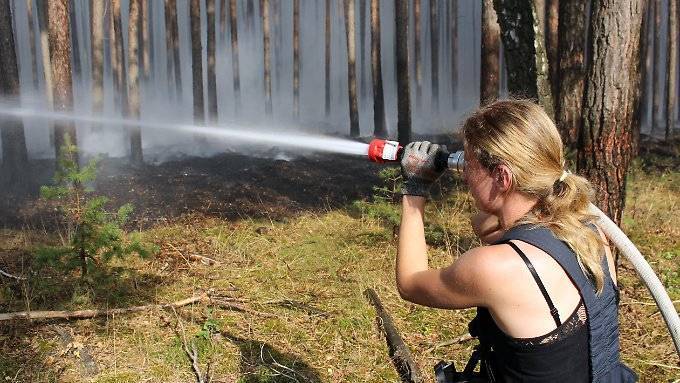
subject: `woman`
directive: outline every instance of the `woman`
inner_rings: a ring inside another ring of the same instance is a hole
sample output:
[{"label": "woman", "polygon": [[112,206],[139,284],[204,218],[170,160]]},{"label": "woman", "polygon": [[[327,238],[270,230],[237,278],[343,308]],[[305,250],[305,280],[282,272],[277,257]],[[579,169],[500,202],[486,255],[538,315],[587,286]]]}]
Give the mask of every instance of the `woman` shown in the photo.
[{"label": "woman", "polygon": [[463,128],[465,161],[464,177],[480,213],[471,219],[474,231],[486,245],[468,251],[445,269],[429,269],[424,234],[423,213],[429,186],[440,174],[433,165],[439,146],[425,142],[416,142],[406,146],[402,160],[403,188],[403,207],[396,267],[397,287],[403,299],[422,305],[447,309],[478,308],[478,314],[470,328],[479,337],[487,379],[504,382],[634,382],[638,377],[619,361],[617,308],[618,296],[614,263],[604,237],[594,224],[596,218],[587,212],[593,192],[588,180],[564,170],[565,162],[561,140],[555,125],[543,110],[531,101],[496,101],[481,108],[466,120]]}]

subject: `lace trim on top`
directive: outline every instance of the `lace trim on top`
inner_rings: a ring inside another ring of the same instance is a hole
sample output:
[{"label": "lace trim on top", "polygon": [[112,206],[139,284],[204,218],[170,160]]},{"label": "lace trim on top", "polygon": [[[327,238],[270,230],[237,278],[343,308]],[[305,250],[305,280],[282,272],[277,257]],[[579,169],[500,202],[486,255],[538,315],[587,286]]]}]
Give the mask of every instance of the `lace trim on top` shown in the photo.
[{"label": "lace trim on top", "polygon": [[567,320],[554,330],[547,334],[538,337],[530,338],[510,338],[510,342],[518,346],[524,347],[528,347],[555,343],[564,339],[565,339],[587,324],[587,318],[586,309],[582,299],[577,307]]}]

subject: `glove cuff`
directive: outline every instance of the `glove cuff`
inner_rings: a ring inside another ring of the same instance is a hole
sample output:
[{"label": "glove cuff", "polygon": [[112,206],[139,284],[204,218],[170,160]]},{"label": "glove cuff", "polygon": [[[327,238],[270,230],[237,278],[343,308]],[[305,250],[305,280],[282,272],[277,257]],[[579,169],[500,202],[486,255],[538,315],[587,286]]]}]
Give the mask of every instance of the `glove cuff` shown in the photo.
[{"label": "glove cuff", "polygon": [[430,199],[430,188],[431,184],[423,182],[419,180],[409,179],[402,184],[401,191],[401,195],[406,195],[421,196],[427,198],[425,199]]}]

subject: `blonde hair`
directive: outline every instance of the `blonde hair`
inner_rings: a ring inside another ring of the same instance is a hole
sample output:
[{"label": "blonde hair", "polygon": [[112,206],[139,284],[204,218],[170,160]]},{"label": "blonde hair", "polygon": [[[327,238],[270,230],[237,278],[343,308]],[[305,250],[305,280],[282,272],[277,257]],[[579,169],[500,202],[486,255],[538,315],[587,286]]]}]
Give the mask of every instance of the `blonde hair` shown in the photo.
[{"label": "blonde hair", "polygon": [[565,173],[565,161],[563,147],[560,135],[554,123],[541,107],[528,100],[502,100],[493,102],[480,108],[467,119],[463,127],[463,133],[468,150],[473,150],[482,165],[490,171],[503,164],[511,170],[513,190],[535,198],[538,202],[531,211],[515,224],[532,223],[549,228],[557,238],[565,242],[575,253],[582,270],[595,284],[598,294],[603,290],[604,276],[602,265],[604,243],[597,232],[587,226],[596,221],[596,217],[589,213],[589,203],[593,200],[594,190],[588,180],[575,174]]}]

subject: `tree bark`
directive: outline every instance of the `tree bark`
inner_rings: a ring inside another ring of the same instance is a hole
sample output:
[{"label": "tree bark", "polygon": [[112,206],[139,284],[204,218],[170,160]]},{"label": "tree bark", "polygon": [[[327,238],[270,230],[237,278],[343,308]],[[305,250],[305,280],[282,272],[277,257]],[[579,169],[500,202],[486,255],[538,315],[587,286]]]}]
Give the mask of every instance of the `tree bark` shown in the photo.
[{"label": "tree bark", "polygon": [[216,87],[216,76],[215,67],[216,63],[215,52],[215,0],[206,0],[207,18],[207,75],[208,97],[208,111],[209,121],[213,123],[217,122],[218,118],[218,111]]},{"label": "tree bark", "polygon": [[[560,0],[547,0],[545,10],[545,44],[547,55],[549,70],[549,79],[551,86],[552,96],[556,98],[559,93],[558,85],[559,61],[558,47],[559,41],[558,33],[559,25],[559,8]],[[555,104],[557,104],[557,100],[555,100]]]},{"label": "tree bark", "polygon": [[416,100],[416,110],[419,111],[422,109],[422,64],[421,41],[421,16],[422,0],[414,0],[414,38],[415,74]]},{"label": "tree bark", "polygon": [[38,88],[37,60],[37,56],[35,40],[35,28],[33,14],[33,0],[26,0],[27,10],[27,14],[29,37],[29,46],[31,58],[31,62],[32,78],[33,88],[37,90]]},{"label": "tree bark", "polygon": [[362,100],[366,98],[366,90],[367,86],[366,75],[366,12],[366,6],[369,5],[370,7],[369,1],[358,1],[360,17],[359,15],[360,30],[359,34],[360,48],[360,82],[359,86],[360,90],[360,96]]},{"label": "tree bark", "polygon": [[104,1],[92,1],[91,19],[92,47],[92,108],[93,114],[98,115],[103,112],[104,95],[103,90],[104,62]]},{"label": "tree bark", "polygon": [[639,95],[639,43],[642,14],[642,0],[594,0],[592,4],[590,28],[591,63],[588,67],[587,72],[583,110],[583,124],[580,132],[579,141],[581,148],[577,156],[577,170],[589,179],[595,188],[597,205],[618,224],[620,224],[625,200],[625,185],[628,168],[632,158],[633,126],[637,113],[636,108]]},{"label": "tree bark", "polygon": [[396,61],[397,83],[398,135],[398,140],[403,146],[411,141],[411,112],[409,82],[409,66],[408,43],[408,19],[409,13],[408,0],[395,0],[396,38]]},{"label": "tree bark", "polygon": [[558,32],[559,73],[556,77],[558,81],[558,92],[556,96],[556,104],[555,120],[561,135],[563,143],[567,148],[576,149],[582,118],[582,108],[586,66],[585,55],[585,38],[587,31],[586,18],[586,2],[579,0],[561,0],[559,13]]},{"label": "tree bark", "polygon": [[293,115],[295,119],[299,119],[300,111],[299,91],[300,81],[300,4],[300,0],[293,0]]},{"label": "tree bark", "polygon": [[270,40],[269,6],[269,0],[260,0],[260,5],[262,20],[263,36],[264,84],[265,108],[266,116],[271,117],[272,115],[272,102],[271,69]]},{"label": "tree bark", "polygon": [[374,124],[374,137],[387,138],[387,133],[385,116],[384,96],[382,74],[381,54],[380,9],[380,0],[371,0],[371,54],[372,74],[373,96]]},{"label": "tree bark", "polygon": [[[71,112],[73,103],[70,40],[70,31],[68,27],[69,23],[69,0],[51,0],[47,2],[48,8],[48,21],[50,57],[53,84],[54,110],[62,112]],[[77,140],[75,127],[71,122],[57,121],[55,125],[55,151],[57,158],[60,158],[67,134],[72,142],[76,146]],[[78,161],[77,152],[75,156],[76,164]]]},{"label": "tree bark", "polygon": [[140,59],[142,63],[144,78],[146,80],[148,80],[151,71],[150,60],[150,55],[149,22],[149,3],[145,0],[141,0],[140,8],[141,42],[141,52]]},{"label": "tree bark", "polygon": [[451,96],[452,108],[455,110],[457,106],[458,73],[458,27],[457,29],[458,21],[458,0],[451,0],[451,12],[452,12],[450,25],[451,29],[451,46],[450,50],[451,54],[451,74],[452,98]]},{"label": "tree bark", "polygon": [[124,117],[129,114],[128,88],[126,84],[127,74],[127,68],[125,64],[125,52],[123,48],[123,40],[121,18],[121,7],[120,0],[112,0],[111,4],[113,9],[112,14],[113,21],[110,26],[114,29],[111,32],[111,57],[114,81],[115,92],[119,95],[119,100],[121,111]]},{"label": "tree bark", "polygon": [[[12,23],[12,15],[10,9],[10,0],[0,0],[0,95],[9,98],[11,103],[17,102],[20,94],[20,88],[19,75]],[[0,133],[2,144],[2,178],[6,187],[18,186],[22,178],[22,174],[28,161],[26,143],[23,124],[20,119],[9,119],[0,123]]]},{"label": "tree bark", "polygon": [[668,19],[667,48],[666,92],[666,124],[665,137],[667,141],[670,137],[674,126],[674,116],[676,99],[677,71],[677,56],[678,52],[676,31],[677,25],[677,0],[669,0]]},{"label": "tree bark", "polygon": [[431,77],[432,99],[432,108],[434,113],[439,114],[439,36],[438,14],[437,9],[438,4],[437,0],[430,0],[429,13],[430,11],[430,24],[431,46]]},{"label": "tree bark", "polygon": [[330,88],[330,67],[331,51],[330,47],[331,39],[331,35],[330,12],[331,14],[330,0],[326,0],[325,3],[325,87],[325,115],[327,119],[330,115],[330,103],[331,99]]},{"label": "tree bark", "polygon": [[220,35],[224,38],[226,31],[226,0],[220,0],[220,13],[219,17]]},{"label": "tree bark", "polygon": [[48,17],[47,0],[37,0],[38,24],[40,32],[40,41],[43,70],[43,74],[45,82],[46,96],[49,107],[52,107],[53,103],[53,83],[52,79],[49,42],[48,33]]},{"label": "tree bark", "polygon": [[482,29],[481,54],[480,101],[482,105],[497,99],[499,94],[499,78],[500,28],[498,24],[496,13],[493,7],[493,0],[483,0],[482,5]]},{"label": "tree bark", "polygon": [[233,79],[233,88],[235,99],[235,106],[237,115],[240,108],[240,82],[239,59],[238,36],[237,0],[230,0],[230,29],[231,39],[232,57]]},{"label": "tree bark", "polygon": [[68,19],[71,31],[70,32],[72,51],[72,59],[73,73],[76,77],[80,77],[82,72],[81,68],[80,51],[80,42],[79,42],[77,25],[76,21],[77,19],[75,11],[76,7],[76,3],[70,3],[69,6],[69,19]]},{"label": "tree bark", "polygon": [[350,137],[358,137],[360,133],[358,113],[356,70],[356,55],[355,32],[354,0],[344,0],[344,15],[346,35],[348,66],[348,86],[349,106],[350,128]]},{"label": "tree bark", "polygon": [[655,133],[658,127],[658,120],[660,113],[660,105],[661,101],[660,94],[660,77],[659,73],[661,64],[661,49],[660,42],[661,20],[661,0],[653,0],[654,10],[654,37],[653,44],[654,56],[652,80],[653,83],[652,88],[652,105],[651,128],[651,134]]},{"label": "tree bark", "polygon": [[198,124],[204,123],[205,119],[203,92],[203,78],[202,55],[201,29],[200,16],[200,0],[191,0],[189,4],[191,32],[192,56],[192,79],[193,101],[194,121]]},{"label": "tree bark", "polygon": [[494,0],[494,5],[498,16],[502,39],[508,71],[508,89],[510,93],[516,96],[532,98],[537,100],[551,118],[554,117],[554,110],[550,84],[548,78],[548,66],[540,20],[534,1]]},{"label": "tree bark", "polygon": [[[130,0],[129,5],[128,46],[128,116],[133,119],[138,119],[140,115],[139,60],[140,55],[139,48],[139,29],[141,20],[140,15],[140,7],[142,0]],[[135,164],[141,164],[143,160],[141,136],[141,131],[138,125],[134,127],[129,127],[131,161]]]},{"label": "tree bark", "polygon": [[169,83],[173,83],[171,69],[174,69],[174,81],[177,99],[181,99],[182,95],[182,81],[179,50],[179,37],[177,15],[177,9],[176,0],[165,0],[166,41],[168,56],[168,77]]}]

